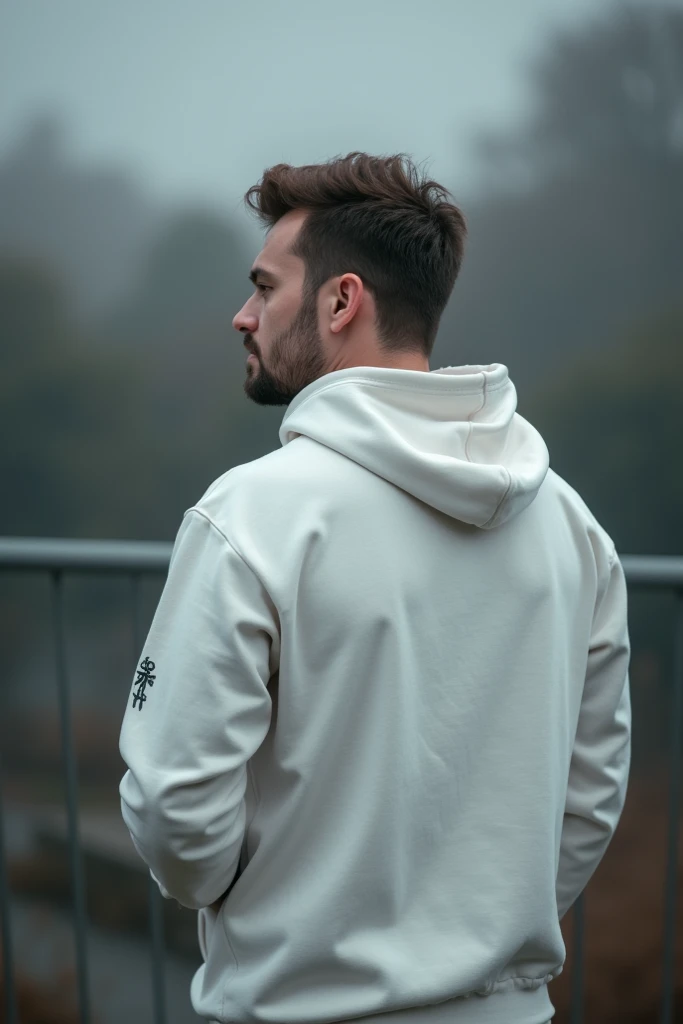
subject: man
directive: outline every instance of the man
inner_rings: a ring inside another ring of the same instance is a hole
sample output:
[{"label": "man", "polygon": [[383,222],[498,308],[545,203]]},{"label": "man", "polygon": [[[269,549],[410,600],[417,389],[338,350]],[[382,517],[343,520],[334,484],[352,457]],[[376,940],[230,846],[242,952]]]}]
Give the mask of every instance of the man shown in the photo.
[{"label": "man", "polygon": [[123,816],[163,895],[199,912],[199,941],[204,962],[190,992],[196,1013],[211,1021],[304,1024],[359,1020],[367,1024],[546,1024],[554,1014],[547,983],[560,973],[566,956],[559,923],[599,865],[623,811],[630,763],[631,724],[626,586],[614,544],[575,491],[549,467],[548,449],[536,429],[516,412],[516,392],[503,363],[429,369],[429,355],[462,259],[465,222],[438,183],[421,181],[409,160],[354,154],[316,166],[275,165],[245,197],[271,230],[250,274],[255,290],[233,321],[248,351],[245,394],[260,405],[285,405],[278,450],[221,476],[183,517],[161,599],[143,650],[121,734]]}]

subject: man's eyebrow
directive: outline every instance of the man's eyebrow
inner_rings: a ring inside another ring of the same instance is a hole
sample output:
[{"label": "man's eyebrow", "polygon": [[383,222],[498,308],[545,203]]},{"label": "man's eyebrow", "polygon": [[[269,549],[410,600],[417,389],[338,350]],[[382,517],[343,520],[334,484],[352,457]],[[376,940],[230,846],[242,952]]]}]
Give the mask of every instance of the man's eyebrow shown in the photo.
[{"label": "man's eyebrow", "polygon": [[256,285],[258,276],[273,283],[277,283],[277,278],[272,273],[261,267],[256,266],[249,272],[249,280]]}]

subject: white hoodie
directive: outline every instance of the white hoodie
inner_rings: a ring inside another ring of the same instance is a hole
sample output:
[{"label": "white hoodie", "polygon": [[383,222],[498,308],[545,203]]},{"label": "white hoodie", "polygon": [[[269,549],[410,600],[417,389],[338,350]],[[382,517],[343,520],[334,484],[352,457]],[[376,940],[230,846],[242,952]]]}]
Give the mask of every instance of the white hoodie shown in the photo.
[{"label": "white hoodie", "polygon": [[313,1024],[364,1018],[363,1024],[545,1024],[555,1012],[546,984],[560,973],[566,956],[559,921],[583,890],[606,851],[624,806],[630,762],[629,645],[625,580],[613,543],[575,491],[549,467],[548,449],[538,431],[516,412],[516,391],[503,364],[431,371],[355,367],[326,374],[302,390],[286,409],[280,430],[281,448],[221,475],[183,518],[174,547],[167,581],[141,655],[121,734],[121,754],[129,767],[120,786],[123,818],[162,892],[199,913],[199,942],[205,963],[194,976],[190,995],[197,1014],[215,1022]]}]

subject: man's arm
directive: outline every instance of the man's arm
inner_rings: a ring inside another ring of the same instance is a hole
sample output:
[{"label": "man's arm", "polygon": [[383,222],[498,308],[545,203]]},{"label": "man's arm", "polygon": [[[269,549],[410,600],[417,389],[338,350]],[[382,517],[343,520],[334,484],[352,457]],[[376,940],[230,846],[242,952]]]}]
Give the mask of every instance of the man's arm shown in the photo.
[{"label": "man's arm", "polygon": [[556,889],[559,918],[563,917],[584,889],[603,857],[619,821],[625,802],[631,754],[631,708],[628,676],[630,649],[627,622],[627,589],[621,563],[613,550],[608,567],[608,577],[596,605],[584,688],[570,770],[561,841]]},{"label": "man's arm", "polygon": [[260,581],[218,528],[199,509],[186,512],[174,545],[168,577],[143,649],[122,726],[119,749],[128,769],[120,784],[122,814],[135,846],[164,894],[193,909],[209,906],[226,892],[236,872],[245,830],[246,763],[262,743],[269,729],[272,705],[267,685],[279,662],[279,624],[276,610]]}]

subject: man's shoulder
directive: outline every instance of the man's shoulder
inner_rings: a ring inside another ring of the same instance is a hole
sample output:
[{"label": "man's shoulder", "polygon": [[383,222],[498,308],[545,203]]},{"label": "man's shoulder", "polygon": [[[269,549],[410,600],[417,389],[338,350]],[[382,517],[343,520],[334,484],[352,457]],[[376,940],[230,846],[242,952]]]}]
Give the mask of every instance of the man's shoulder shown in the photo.
[{"label": "man's shoulder", "polygon": [[[205,514],[230,536],[229,524],[237,518],[259,516],[275,505],[291,502],[296,504],[306,499],[309,493],[319,492],[322,484],[327,483],[339,476],[338,460],[347,461],[337,453],[306,437],[299,436],[286,445],[251,461],[234,466],[214,480],[192,508]],[[329,474],[330,481],[325,479]]]},{"label": "man's shoulder", "polygon": [[596,542],[609,552],[614,551],[614,542],[611,536],[592,511],[584,499],[574,487],[550,467],[544,484],[556,497],[564,509],[567,518],[584,529],[595,546]]}]

